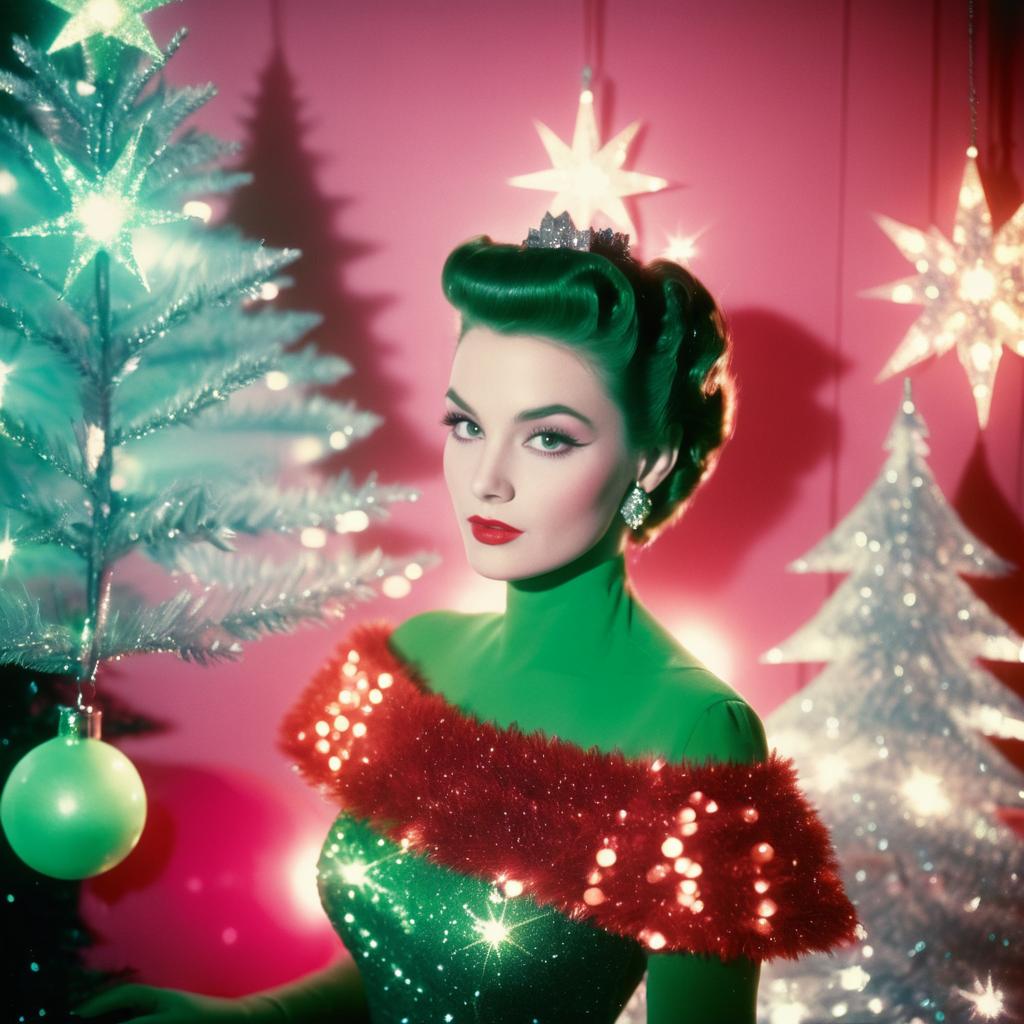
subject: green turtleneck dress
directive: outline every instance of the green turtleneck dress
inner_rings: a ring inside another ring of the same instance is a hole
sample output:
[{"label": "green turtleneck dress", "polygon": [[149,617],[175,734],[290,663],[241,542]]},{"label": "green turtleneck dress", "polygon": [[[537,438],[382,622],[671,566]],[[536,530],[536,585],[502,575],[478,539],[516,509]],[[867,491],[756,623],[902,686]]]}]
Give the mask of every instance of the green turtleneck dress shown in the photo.
[{"label": "green turtleneck dress", "polygon": [[[374,1024],[613,1024],[647,968],[648,1024],[754,1024],[759,965],[743,958],[727,962],[705,955],[649,952],[635,941],[571,919],[524,896],[509,898],[489,882],[440,867],[407,852],[345,812],[334,821],[317,865],[322,904],[359,968]],[[413,616],[392,632],[390,647],[428,686],[463,711],[503,728],[515,723],[525,732],[539,730],[579,745],[636,756],[659,754],[667,759],[755,761],[769,756],[764,731],[756,714],[732,688],[709,672],[656,622],[630,592],[623,555],[589,554],[552,574],[508,583],[506,613],[474,614],[440,611]]]}]

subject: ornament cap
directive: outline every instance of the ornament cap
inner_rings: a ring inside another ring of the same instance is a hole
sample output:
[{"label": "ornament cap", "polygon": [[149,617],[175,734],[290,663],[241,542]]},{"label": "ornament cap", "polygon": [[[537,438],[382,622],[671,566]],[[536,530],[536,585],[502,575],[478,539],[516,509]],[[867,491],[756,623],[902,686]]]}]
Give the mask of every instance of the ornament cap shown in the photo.
[{"label": "ornament cap", "polygon": [[60,716],[58,728],[58,736],[69,739],[101,739],[102,723],[102,710],[91,705],[80,708],[61,705],[59,709]]}]

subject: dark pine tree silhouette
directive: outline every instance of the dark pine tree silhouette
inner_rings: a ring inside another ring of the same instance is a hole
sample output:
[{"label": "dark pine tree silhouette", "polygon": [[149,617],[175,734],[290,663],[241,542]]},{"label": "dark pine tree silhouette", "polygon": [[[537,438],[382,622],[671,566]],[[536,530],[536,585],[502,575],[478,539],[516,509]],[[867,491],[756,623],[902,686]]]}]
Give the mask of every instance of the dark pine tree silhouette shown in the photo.
[{"label": "dark pine tree silhouette", "polygon": [[[390,479],[416,480],[434,473],[432,458],[402,420],[408,394],[407,383],[384,372],[389,345],[374,333],[373,320],[392,299],[385,295],[357,295],[344,286],[345,268],[374,249],[372,243],[347,238],[337,232],[338,213],[351,204],[351,198],[324,196],[315,172],[324,157],[308,149],[303,140],[308,128],[284,50],[280,0],[271,0],[273,46],[269,61],[260,76],[251,114],[245,120],[247,136],[237,169],[252,173],[253,181],[234,191],[225,219],[268,244],[301,249],[303,257],[288,269],[293,284],[272,301],[280,308],[315,309],[325,318],[311,338],[320,350],[340,356],[351,364],[354,372],[327,391],[331,398],[357,401],[360,406],[384,417],[385,423],[357,445],[317,464],[325,475],[347,468],[357,481],[378,468],[385,483]],[[387,549],[407,549],[423,545],[423,537],[388,521],[374,527],[374,541]]]}]

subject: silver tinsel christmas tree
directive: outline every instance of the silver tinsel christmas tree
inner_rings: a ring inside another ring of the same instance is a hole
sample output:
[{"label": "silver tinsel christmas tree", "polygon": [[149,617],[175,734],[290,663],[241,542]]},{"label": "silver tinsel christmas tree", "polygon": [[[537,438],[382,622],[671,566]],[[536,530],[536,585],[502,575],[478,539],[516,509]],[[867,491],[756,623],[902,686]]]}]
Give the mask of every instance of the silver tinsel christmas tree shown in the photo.
[{"label": "silver tinsel christmas tree", "polygon": [[847,573],[816,616],[761,661],[829,663],[813,682],[767,717],[769,744],[795,759],[803,785],[831,829],[847,888],[864,926],[861,945],[847,952],[763,965],[758,1018],[766,1024],[807,1024],[828,1021],[916,1024],[1010,1019],[1009,996],[1020,980],[1024,935],[1021,893],[1024,843],[997,815],[998,806],[1021,806],[1024,778],[985,737],[1022,735],[1024,703],[973,659],[1018,661],[1024,658],[1024,641],[978,599],[958,575],[999,576],[1013,568],[965,528],[938,488],[927,466],[927,430],[905,381],[902,403],[884,446],[890,454],[880,475],[851,513],[811,552],[791,565],[793,571]]}]

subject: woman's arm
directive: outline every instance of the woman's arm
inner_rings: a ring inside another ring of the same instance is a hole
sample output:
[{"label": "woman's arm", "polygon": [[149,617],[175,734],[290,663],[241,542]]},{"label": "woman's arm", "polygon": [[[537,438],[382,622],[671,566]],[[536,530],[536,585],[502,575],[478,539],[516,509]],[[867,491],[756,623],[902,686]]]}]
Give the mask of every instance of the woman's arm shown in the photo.
[{"label": "woman's arm", "polygon": [[370,1019],[359,973],[351,961],[332,965],[287,984],[264,992],[236,998],[210,997],[182,990],[138,984],[119,985],[92,997],[74,1008],[75,1016],[84,1019],[118,1014],[118,1020],[131,1024],[150,1022],[156,1024],[295,1024],[369,1024]]},{"label": "woman's arm", "polygon": [[[743,957],[726,962],[712,955],[669,953],[648,955],[647,998],[647,1022],[653,1024],[755,1024],[760,964]],[[699,719],[690,736],[683,738],[681,751],[673,751],[674,758],[697,761],[714,760],[747,763],[768,759],[768,748],[763,726],[755,712],[742,700],[725,698],[707,708]]]},{"label": "woman's arm", "polygon": [[370,1020],[363,984],[358,970],[352,960],[344,960],[286,984],[244,997],[243,1001],[254,1024],[367,1024]]},{"label": "woman's arm", "polygon": [[755,1024],[760,964],[745,958],[724,962],[716,957],[700,954],[660,954],[649,956],[647,980],[647,1024]]}]

